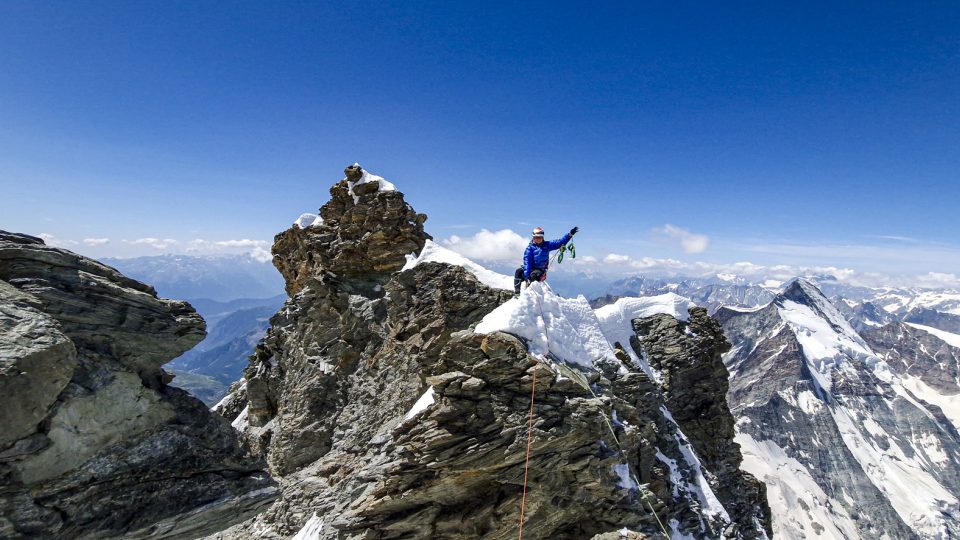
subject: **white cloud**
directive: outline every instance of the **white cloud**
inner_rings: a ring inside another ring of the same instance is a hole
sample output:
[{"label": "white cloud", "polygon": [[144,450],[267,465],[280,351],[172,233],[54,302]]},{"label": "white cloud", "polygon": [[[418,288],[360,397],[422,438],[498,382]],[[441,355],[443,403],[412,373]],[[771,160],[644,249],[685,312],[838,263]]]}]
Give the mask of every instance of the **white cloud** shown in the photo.
[{"label": "white cloud", "polygon": [[615,253],[610,253],[604,257],[603,262],[606,264],[619,264],[628,263],[631,259],[629,256]]},{"label": "white cloud", "polygon": [[55,247],[61,247],[74,246],[79,243],[73,240],[62,239],[48,233],[41,233],[37,236],[42,239],[43,239],[46,244]]},{"label": "white cloud", "polygon": [[86,238],[81,241],[85,244],[89,246],[101,246],[106,244],[110,242],[110,238]]},{"label": "white cloud", "polygon": [[243,253],[247,254],[259,262],[267,262],[273,259],[270,250],[271,243],[265,240],[245,239],[211,240],[196,238],[186,243],[185,252],[200,255],[211,255],[211,256]]},{"label": "white cloud", "polygon": [[269,250],[259,246],[254,248],[249,253],[251,257],[258,261],[263,263],[268,262],[272,260],[272,255]]},{"label": "white cloud", "polygon": [[482,261],[520,261],[529,240],[510,229],[505,229],[492,232],[486,229],[482,229],[471,237],[465,238],[455,235],[440,241],[442,245],[471,259]]},{"label": "white cloud", "polygon": [[241,239],[237,240],[229,240],[212,242],[218,246],[243,248],[247,247],[256,248],[262,248],[270,244],[266,241],[262,240]]},{"label": "white cloud", "polygon": [[150,237],[142,238],[129,242],[134,245],[146,245],[158,250],[164,250],[172,246],[179,244],[177,240],[168,238],[164,239]]},{"label": "white cloud", "polygon": [[654,233],[668,239],[678,242],[685,253],[692,254],[702,253],[706,250],[709,244],[709,238],[705,235],[694,233],[686,229],[669,224],[667,224],[662,227],[654,229]]},{"label": "white cloud", "polygon": [[960,278],[956,274],[950,273],[929,272],[929,273],[917,277],[918,285],[924,287],[931,287],[935,288],[946,287],[951,287],[953,288],[960,287]]}]

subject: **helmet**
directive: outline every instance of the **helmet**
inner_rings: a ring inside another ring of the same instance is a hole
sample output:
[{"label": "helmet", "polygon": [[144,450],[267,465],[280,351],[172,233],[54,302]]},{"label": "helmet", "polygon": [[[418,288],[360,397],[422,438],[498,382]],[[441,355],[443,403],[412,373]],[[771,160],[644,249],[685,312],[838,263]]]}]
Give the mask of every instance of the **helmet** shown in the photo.
[{"label": "helmet", "polygon": [[533,229],[532,234],[533,237],[544,237],[544,231],[541,227],[537,227]]}]

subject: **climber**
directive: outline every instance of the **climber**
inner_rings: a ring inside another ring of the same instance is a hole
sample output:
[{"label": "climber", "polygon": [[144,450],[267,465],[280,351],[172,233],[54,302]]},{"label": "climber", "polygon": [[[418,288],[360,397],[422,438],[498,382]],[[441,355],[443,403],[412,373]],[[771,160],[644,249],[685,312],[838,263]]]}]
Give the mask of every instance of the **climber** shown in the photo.
[{"label": "climber", "polygon": [[516,270],[514,283],[516,293],[520,294],[521,282],[540,281],[545,281],[550,257],[550,251],[556,250],[567,244],[578,231],[578,226],[572,229],[559,240],[549,241],[544,241],[544,231],[540,226],[533,229],[531,242],[526,248],[523,259],[523,266]]}]

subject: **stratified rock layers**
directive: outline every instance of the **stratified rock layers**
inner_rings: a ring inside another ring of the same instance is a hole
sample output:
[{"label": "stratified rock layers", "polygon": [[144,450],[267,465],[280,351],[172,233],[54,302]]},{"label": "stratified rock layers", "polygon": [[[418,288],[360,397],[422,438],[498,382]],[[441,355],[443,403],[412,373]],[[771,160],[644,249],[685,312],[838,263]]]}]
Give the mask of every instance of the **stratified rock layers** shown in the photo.
[{"label": "stratified rock layers", "polygon": [[688,324],[669,317],[637,322],[640,332],[632,345],[639,356],[656,355],[671,388],[664,388],[626,358],[622,369],[584,370],[530,356],[524,341],[506,333],[477,334],[471,330],[484,316],[509,298],[511,293],[486,287],[462,267],[428,262],[399,273],[407,254],[424,248],[423,216],[414,212],[398,192],[353,182],[360,173],[348,170],[348,178],[331,188],[332,200],[321,208],[322,223],[277,234],[273,260],[286,279],[291,298],[271,321],[272,327],[253,355],[244,380],[219,410],[242,431],[247,448],[265,458],[282,489],[281,499],[257,518],[213,536],[217,538],[285,538],[306,526],[313,538],[516,538],[519,526],[531,385],[537,376],[523,536],[529,538],[576,539],[631,529],[630,537],[661,536],[661,526],[697,537],[757,538],[769,532],[769,516],[762,485],[738,469],[739,453],[733,442],[733,420],[725,404],[726,372],[720,357],[728,347],[716,322],[697,309]]},{"label": "stratified rock layers", "polygon": [[255,513],[273,498],[275,489],[262,464],[243,453],[230,426],[185,392],[166,386],[170,378],[160,367],[197,343],[204,335],[204,322],[187,303],[158,299],[153,289],[101,264],[24,235],[0,232],[0,415],[5,430],[0,435],[0,538],[50,537],[65,538],[143,537],[188,538],[222,529]]}]

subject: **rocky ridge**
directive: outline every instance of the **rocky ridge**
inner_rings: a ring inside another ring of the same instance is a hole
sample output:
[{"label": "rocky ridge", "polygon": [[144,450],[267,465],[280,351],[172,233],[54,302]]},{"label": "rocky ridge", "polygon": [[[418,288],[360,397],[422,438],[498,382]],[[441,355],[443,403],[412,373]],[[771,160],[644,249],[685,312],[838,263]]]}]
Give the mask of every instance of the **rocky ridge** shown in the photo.
[{"label": "rocky ridge", "polygon": [[0,413],[4,428],[0,441],[0,538],[94,538],[117,537],[190,538],[223,528],[256,513],[275,496],[275,489],[261,462],[244,454],[230,426],[185,392],[167,386],[171,377],[160,368],[204,337],[204,323],[188,304],[159,298],[151,287],[123,276],[114,269],[24,235],[0,232]]},{"label": "rocky ridge", "polygon": [[[332,199],[319,210],[321,218],[277,234],[273,249],[275,264],[284,276],[291,299],[271,320],[271,327],[252,357],[242,382],[217,408],[241,433],[247,449],[265,459],[281,487],[281,497],[263,514],[211,538],[285,538],[299,531],[298,538],[514,538],[518,530],[531,386],[537,380],[524,533],[529,538],[569,538],[662,537],[662,529],[699,538],[760,538],[770,533],[763,485],[738,469],[741,457],[733,440],[733,420],[725,404],[726,372],[720,357],[729,346],[715,321],[699,308],[691,311],[687,322],[664,314],[637,320],[629,343],[618,343],[617,362],[583,369],[552,356],[533,357],[525,340],[504,332],[476,333],[476,324],[512,297],[510,292],[487,287],[463,267],[427,261],[402,272],[407,254],[420,252],[429,236],[422,228],[427,216],[415,212],[395,189],[355,166],[330,191]],[[632,361],[624,346],[652,366],[654,378]]]}]

